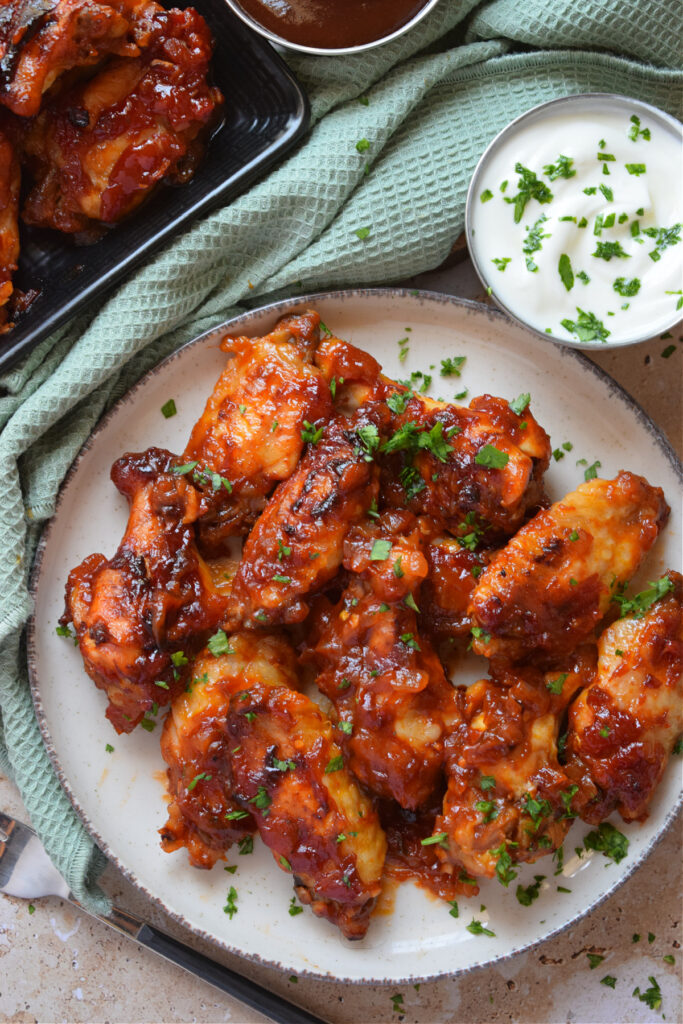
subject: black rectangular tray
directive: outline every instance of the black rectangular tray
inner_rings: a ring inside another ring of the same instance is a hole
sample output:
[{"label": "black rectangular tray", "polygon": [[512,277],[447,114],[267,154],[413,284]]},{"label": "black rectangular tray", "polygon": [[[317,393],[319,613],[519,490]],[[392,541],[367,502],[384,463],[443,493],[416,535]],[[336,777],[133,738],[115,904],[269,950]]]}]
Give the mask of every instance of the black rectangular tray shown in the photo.
[{"label": "black rectangular tray", "polygon": [[164,6],[195,7],[206,19],[216,40],[211,76],[225,96],[224,122],[211,141],[206,154],[191,182],[177,187],[161,185],[154,195],[128,219],[111,229],[102,239],[90,246],[76,246],[70,237],[57,232],[21,225],[21,253],[15,283],[19,289],[40,289],[39,295],[10,331],[0,337],[0,370],[4,370],[95,298],[108,290],[153,251],[200,216],[229,201],[248,186],[303,135],[310,117],[307,97],[289,70],[272,46],[233,15],[224,0],[167,0]]}]

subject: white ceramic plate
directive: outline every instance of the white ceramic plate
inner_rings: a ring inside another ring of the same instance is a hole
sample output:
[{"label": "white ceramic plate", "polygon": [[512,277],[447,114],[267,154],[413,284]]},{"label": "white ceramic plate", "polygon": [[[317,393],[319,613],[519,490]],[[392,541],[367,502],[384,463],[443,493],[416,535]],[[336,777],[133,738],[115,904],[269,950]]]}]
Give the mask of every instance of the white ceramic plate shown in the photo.
[{"label": "white ceramic plate", "polygon": [[[551,857],[521,869],[519,881],[527,885],[535,874],[546,874],[540,897],[526,909],[515,898],[516,881],[506,890],[496,881],[484,882],[480,898],[460,900],[460,919],[450,916],[448,906],[409,883],[397,889],[393,913],[376,915],[366,939],[356,945],[342,941],[333,927],[307,913],[290,918],[291,879],[276,867],[260,841],[251,857],[230,852],[227,862],[239,865],[235,875],[226,875],[220,862],[211,872],[190,869],[183,851],[167,856],[159,848],[157,830],[165,823],[164,768],[158,745],[159,730],[117,737],[104,717],[105,699],[84,673],[78,650],[55,634],[68,571],[90,552],[101,551],[112,557],[127,519],[126,505],[109,480],[110,465],[122,452],[158,445],[180,452],[226,359],[216,346],[224,333],[264,334],[285,311],[313,306],[336,333],[375,354],[389,374],[399,377],[436,365],[431,395],[449,398],[467,386],[471,397],[486,391],[510,398],[529,390],[534,413],[551,434],[554,448],[570,440],[574,449],[548,470],[547,487],[555,499],[582,481],[584,468],[575,460],[601,461],[600,474],[610,477],[625,467],[662,486],[672,505],[677,503],[680,470],[671,449],[637,405],[592,363],[572,350],[549,346],[487,307],[431,293],[375,290],[334,293],[281,303],[245,315],[193,341],[146,376],[101,422],[77,459],[62,489],[56,513],[45,533],[34,571],[35,614],[29,632],[32,687],[43,737],[65,789],[93,838],[128,877],[181,923],[233,952],[294,972],[350,981],[399,982],[452,974],[505,957],[547,937],[595,907],[644,859],[674,816],[680,797],[680,761],[670,764],[645,825],[620,826],[630,840],[629,856],[618,865],[598,854],[578,858],[573,852],[589,828],[576,822],[565,844],[566,866],[558,877]],[[653,579],[680,560],[681,512],[674,508],[669,526],[648,559],[640,579]],[[461,380],[437,375],[442,357],[466,355]],[[487,673],[484,659],[461,666],[457,681],[469,682]],[[238,890],[238,912],[231,921],[222,910],[230,884]],[[473,936],[466,928],[474,917],[496,934]],[[164,420],[159,408],[173,396],[178,415]],[[408,359],[399,363],[399,339],[410,338]],[[572,892],[557,892],[558,883]]]}]

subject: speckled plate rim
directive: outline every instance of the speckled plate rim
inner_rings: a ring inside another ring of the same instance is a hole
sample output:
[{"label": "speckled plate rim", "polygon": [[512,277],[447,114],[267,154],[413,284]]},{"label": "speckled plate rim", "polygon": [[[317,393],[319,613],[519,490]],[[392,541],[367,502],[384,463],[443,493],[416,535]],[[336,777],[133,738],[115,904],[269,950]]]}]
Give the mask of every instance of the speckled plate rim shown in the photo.
[{"label": "speckled plate rim", "polygon": [[[542,331],[522,319],[496,293],[494,277],[489,280],[478,257],[476,238],[472,225],[476,198],[481,188],[482,179],[490,159],[515,131],[527,121],[533,121],[543,117],[549,111],[563,111],[575,106],[611,104],[613,108],[623,108],[627,112],[638,111],[663,125],[667,130],[680,136],[683,129],[680,121],[659,108],[642,100],[615,93],[575,93],[545,101],[528,109],[508,123],[490,142],[480,157],[472,174],[468,188],[465,211],[465,231],[468,251],[477,275],[485,288],[502,312],[513,322],[539,339],[551,344],[582,350],[606,351],[644,343],[652,336],[639,337],[609,342],[582,342],[577,339],[562,338]],[[670,322],[661,326],[661,333],[674,329],[680,321],[680,316],[674,315]]]},{"label": "speckled plate rim", "polygon": [[[517,324],[503,313],[486,305],[438,292],[401,288],[358,288],[300,295],[250,310],[211,328],[182,346],[150,370],[102,416],[77,455],[60,487],[53,516],[46,525],[37,547],[29,581],[29,591],[35,607],[43,560],[64,492],[86,454],[120,408],[130,400],[161,370],[179,358],[187,349],[202,344],[209,336],[226,331],[235,334],[261,316],[275,317],[296,308],[311,306],[324,301],[376,297],[416,299],[422,304],[459,307],[502,324]],[[289,972],[285,965],[239,948],[193,924],[181,913],[169,909],[162,898],[151,893],[139,880],[134,872],[116,856],[90,820],[61,765],[54,746],[41,695],[37,671],[36,622],[33,614],[27,624],[28,675],[37,720],[45,748],[60,783],[87,832],[112,864],[148,899],[172,920],[196,936],[228,953],[267,967]],[[298,975],[320,980],[359,985],[396,985],[435,981],[447,977],[453,978],[509,960],[518,954],[532,950],[567,930],[598,908],[640,868],[668,831],[683,808],[683,785],[677,798],[647,845],[603,892],[570,919],[536,937],[497,954],[452,970],[389,979],[381,977],[351,977],[341,974],[297,968]],[[611,394],[625,404],[659,448],[679,481],[683,485],[683,466],[667,438],[633,397],[608,374],[580,352],[568,347],[556,347],[557,357],[578,360],[606,386]]]}]

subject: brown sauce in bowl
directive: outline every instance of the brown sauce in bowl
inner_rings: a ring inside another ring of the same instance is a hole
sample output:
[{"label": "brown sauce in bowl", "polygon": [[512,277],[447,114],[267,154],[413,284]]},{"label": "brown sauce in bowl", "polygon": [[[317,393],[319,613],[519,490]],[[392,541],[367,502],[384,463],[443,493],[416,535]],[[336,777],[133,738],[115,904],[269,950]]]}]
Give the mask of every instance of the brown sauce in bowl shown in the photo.
[{"label": "brown sauce in bowl", "polygon": [[329,49],[339,49],[361,45],[384,37],[401,28],[425,6],[427,0],[238,0],[244,12],[270,32],[298,45]]}]

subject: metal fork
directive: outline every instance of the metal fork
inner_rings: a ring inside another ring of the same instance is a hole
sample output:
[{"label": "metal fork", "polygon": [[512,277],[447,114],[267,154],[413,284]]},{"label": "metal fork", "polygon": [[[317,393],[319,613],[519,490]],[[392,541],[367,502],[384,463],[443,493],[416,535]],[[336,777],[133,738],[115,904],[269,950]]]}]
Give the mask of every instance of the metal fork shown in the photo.
[{"label": "metal fork", "polygon": [[45,896],[56,896],[67,900],[111,927],[194,975],[218,988],[280,1024],[326,1024],[323,1020],[210,959],[127,911],[114,907],[109,915],[92,914],[75,899],[68,886],[52,863],[33,829],[21,822],[0,811],[0,892],[25,899],[35,899]]}]

